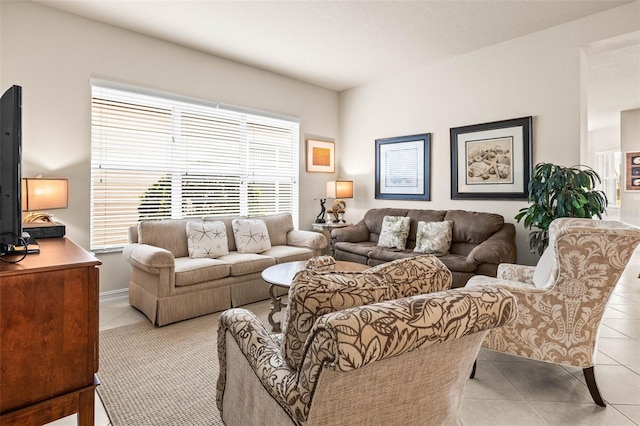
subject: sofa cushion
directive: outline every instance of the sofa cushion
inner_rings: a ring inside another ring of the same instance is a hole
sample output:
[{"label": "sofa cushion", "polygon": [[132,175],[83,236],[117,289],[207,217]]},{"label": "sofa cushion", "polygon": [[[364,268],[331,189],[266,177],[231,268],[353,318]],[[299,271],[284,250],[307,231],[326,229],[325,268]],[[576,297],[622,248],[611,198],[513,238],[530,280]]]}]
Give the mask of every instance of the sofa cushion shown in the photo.
[{"label": "sofa cushion", "polygon": [[459,255],[451,253],[446,255],[437,257],[438,259],[444,263],[451,271],[460,272],[473,272],[477,269],[477,264],[472,262],[468,262],[466,256]]},{"label": "sofa cushion", "polygon": [[205,217],[203,221],[220,221],[224,223],[226,227],[227,240],[229,252],[237,251],[234,235],[232,227],[232,220],[246,218],[245,216],[234,215],[236,216],[217,216]]},{"label": "sofa cushion", "polygon": [[190,219],[151,220],[145,221],[141,221],[138,225],[138,239],[139,243],[162,248],[171,252],[174,257],[188,257],[188,250],[187,235],[185,231],[187,223],[195,218]]},{"label": "sofa cushion", "polygon": [[407,243],[407,248],[411,247],[412,249],[415,245],[415,242],[417,234],[417,226],[420,221],[429,222],[434,222],[443,221],[446,214],[446,210],[413,209],[407,211],[407,216],[411,218],[410,229],[408,238]]},{"label": "sofa cushion", "polygon": [[501,229],[504,223],[504,217],[498,214],[479,212],[473,212],[461,210],[449,210],[445,216],[445,220],[449,220],[453,221],[452,239],[453,243],[462,242],[480,244],[496,232]]},{"label": "sofa cushion", "polygon": [[381,233],[382,227],[382,223],[385,216],[406,216],[407,210],[405,209],[382,208],[380,209],[371,209],[366,212],[364,216],[363,221],[370,233],[369,241],[373,241],[377,242],[379,234]]},{"label": "sofa cushion", "polygon": [[191,285],[223,278],[228,276],[230,272],[230,265],[218,259],[204,258],[179,257],[181,258],[175,258],[175,285],[178,287]]},{"label": "sofa cushion", "polygon": [[394,248],[401,250],[405,249],[407,237],[409,232],[410,218],[403,216],[385,216],[383,219],[381,232],[377,244],[379,247]]},{"label": "sofa cushion", "polygon": [[261,253],[271,248],[271,244],[268,232],[267,227],[264,221],[257,219],[233,219],[232,225],[236,246],[238,253]]},{"label": "sofa cushion", "polygon": [[417,229],[416,246],[414,250],[416,252],[439,255],[444,255],[448,254],[451,243],[453,222],[448,220],[447,221],[435,222],[431,222],[419,221]]},{"label": "sofa cushion", "polygon": [[359,272],[314,271],[307,269],[297,273],[289,290],[289,300],[283,323],[282,352],[288,365],[294,369],[298,368],[304,356],[305,342],[317,318],[327,313],[376,302],[449,289],[451,285],[451,273],[435,256],[424,255],[387,263]]},{"label": "sofa cushion", "polygon": [[204,258],[202,257],[215,258],[229,253],[228,247],[225,223],[218,221],[192,221],[186,223],[186,228],[188,245],[189,257],[194,258]]},{"label": "sofa cushion", "polygon": [[293,220],[290,213],[282,213],[278,214],[268,215],[260,217],[266,225],[271,245],[274,246],[281,246],[287,244],[287,234],[294,229]]},{"label": "sofa cushion", "polygon": [[229,254],[219,257],[218,260],[228,263],[230,267],[229,276],[242,276],[255,273],[260,273],[269,266],[273,266],[276,262],[273,257],[267,256],[260,254],[231,252]]},{"label": "sofa cushion", "polygon": [[281,263],[297,261],[302,261],[307,260],[312,257],[314,253],[311,249],[302,247],[296,247],[284,245],[277,246],[272,246],[271,249],[261,253],[262,255],[272,257],[276,259],[276,263]]}]

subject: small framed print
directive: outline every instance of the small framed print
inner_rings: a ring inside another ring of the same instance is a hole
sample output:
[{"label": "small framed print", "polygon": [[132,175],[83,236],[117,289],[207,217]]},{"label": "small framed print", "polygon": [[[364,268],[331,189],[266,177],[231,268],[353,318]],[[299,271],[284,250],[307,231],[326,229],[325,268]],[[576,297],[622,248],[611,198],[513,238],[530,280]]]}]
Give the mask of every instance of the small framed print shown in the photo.
[{"label": "small framed print", "polygon": [[308,139],[307,141],[306,164],[306,172],[335,173],[335,143],[331,142]]},{"label": "small framed print", "polygon": [[625,152],[625,191],[640,191],[640,151],[635,152]]}]

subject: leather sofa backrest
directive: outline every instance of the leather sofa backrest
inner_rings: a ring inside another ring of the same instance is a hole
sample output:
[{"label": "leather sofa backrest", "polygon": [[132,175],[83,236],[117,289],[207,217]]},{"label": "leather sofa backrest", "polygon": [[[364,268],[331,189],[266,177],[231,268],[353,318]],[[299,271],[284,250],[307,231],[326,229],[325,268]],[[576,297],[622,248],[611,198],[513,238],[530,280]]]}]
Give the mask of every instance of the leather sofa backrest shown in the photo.
[{"label": "leather sofa backrest", "polygon": [[411,218],[409,234],[406,247],[410,249],[415,248],[417,225],[419,221],[438,221],[449,220],[453,221],[451,253],[466,255],[476,246],[481,243],[500,230],[504,224],[504,217],[498,214],[457,210],[402,209],[390,208],[381,208],[377,209],[371,209],[365,213],[363,220],[370,233],[369,241],[377,242],[381,231],[384,216],[407,216]]},{"label": "leather sofa backrest", "polygon": [[407,239],[406,247],[411,249],[415,248],[416,244],[416,238],[418,222],[421,221],[430,222],[439,221],[443,221],[447,212],[446,210],[441,210],[413,209],[408,210],[407,216],[411,217],[409,235]]}]

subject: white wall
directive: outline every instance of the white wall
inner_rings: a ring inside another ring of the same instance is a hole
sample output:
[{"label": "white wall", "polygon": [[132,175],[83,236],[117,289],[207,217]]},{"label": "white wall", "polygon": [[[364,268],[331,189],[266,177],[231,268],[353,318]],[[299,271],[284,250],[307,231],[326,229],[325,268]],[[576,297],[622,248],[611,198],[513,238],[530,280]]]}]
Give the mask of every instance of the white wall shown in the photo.
[{"label": "white wall", "polygon": [[[350,202],[346,215],[348,220],[358,220],[368,208],[392,206],[408,208],[455,209],[494,212],[502,214],[507,222],[515,222],[514,217],[518,210],[527,205],[526,201],[455,201],[450,199],[450,128],[533,115],[533,163],[550,162],[569,166],[579,163],[581,139],[587,137],[585,119],[581,117],[583,106],[581,76],[582,46],[607,38],[638,30],[640,26],[640,2],[632,4],[416,69],[402,70],[388,78],[340,93],[340,140],[342,144],[340,174],[355,180],[355,199]],[[375,158],[374,139],[406,135],[428,132],[432,134],[431,202],[374,200]],[[527,232],[521,224],[517,224],[518,262],[534,264],[537,259],[528,252]]]},{"label": "white wall", "polygon": [[[640,109],[621,111],[620,116],[621,129],[620,136],[620,148],[623,154],[623,163],[626,163],[625,152],[636,152],[640,151]],[[626,183],[626,170],[623,166],[622,175],[621,210],[620,215],[620,219],[625,222],[640,226],[640,191],[625,191]]]},{"label": "white wall", "polygon": [[[336,139],[338,131],[338,96],[336,92],[239,64],[29,2],[0,2],[0,88],[4,90],[14,83],[23,87],[23,176],[69,177],[69,209],[54,211],[57,219],[67,226],[67,236],[85,248],[89,247],[90,167],[90,77],[97,77],[119,81],[183,95],[300,117],[301,121],[300,164],[300,188],[324,188],[324,183],[333,175],[305,173],[305,134]],[[128,287],[129,268],[120,253],[97,255],[103,262],[101,269],[101,292]],[[310,229],[319,208],[309,195],[301,190],[300,215],[300,229]]]}]

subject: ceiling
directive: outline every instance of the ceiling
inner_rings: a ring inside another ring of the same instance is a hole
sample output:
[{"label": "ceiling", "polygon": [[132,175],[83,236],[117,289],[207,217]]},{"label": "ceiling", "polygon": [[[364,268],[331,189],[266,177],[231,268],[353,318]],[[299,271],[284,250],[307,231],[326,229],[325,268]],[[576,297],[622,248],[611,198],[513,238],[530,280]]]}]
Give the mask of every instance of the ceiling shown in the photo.
[{"label": "ceiling", "polygon": [[[404,68],[421,66],[430,62],[461,54],[571,21],[632,2],[611,0],[505,0],[353,1],[263,0],[259,1],[185,0],[31,0],[41,4],[276,73],[333,90],[342,91],[381,78]],[[609,79],[639,80],[638,58],[617,70],[613,56],[602,57],[601,80],[588,82],[597,87],[601,106],[597,110],[616,108],[617,101],[607,96]],[[640,108],[640,97],[632,90],[617,90],[628,107],[631,97]]]}]

